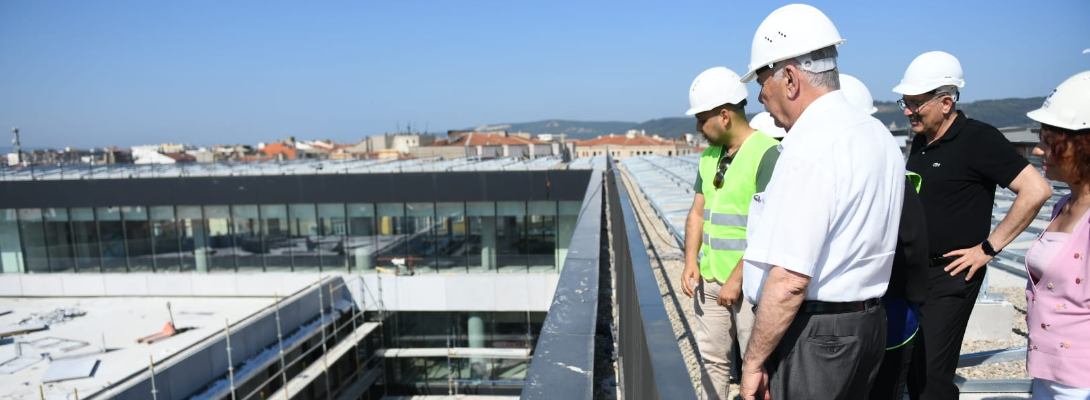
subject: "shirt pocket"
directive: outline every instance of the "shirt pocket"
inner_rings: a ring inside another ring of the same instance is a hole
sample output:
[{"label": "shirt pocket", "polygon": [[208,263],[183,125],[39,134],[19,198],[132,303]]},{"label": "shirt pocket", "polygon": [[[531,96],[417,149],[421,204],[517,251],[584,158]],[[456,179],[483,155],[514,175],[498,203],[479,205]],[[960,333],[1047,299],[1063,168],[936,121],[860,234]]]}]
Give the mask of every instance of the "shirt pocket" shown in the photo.
[{"label": "shirt pocket", "polygon": [[753,195],[749,207],[747,223],[747,231],[752,234],[757,226],[762,215],[764,206],[766,202],[766,192],[761,192]]}]

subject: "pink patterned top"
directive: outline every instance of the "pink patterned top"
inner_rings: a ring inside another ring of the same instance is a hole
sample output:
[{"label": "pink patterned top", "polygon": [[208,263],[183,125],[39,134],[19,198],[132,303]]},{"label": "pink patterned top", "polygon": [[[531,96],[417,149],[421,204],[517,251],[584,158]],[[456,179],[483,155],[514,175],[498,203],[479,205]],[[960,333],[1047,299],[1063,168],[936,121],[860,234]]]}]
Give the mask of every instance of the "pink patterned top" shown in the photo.
[{"label": "pink patterned top", "polygon": [[[1043,257],[1030,256],[1047,252],[1040,239],[1027,251],[1027,272],[1033,271],[1031,279],[1027,283],[1027,318],[1029,333],[1027,360],[1027,369],[1030,376],[1080,388],[1090,388],[1090,282],[1086,282],[1090,275],[1090,216],[1090,210],[1079,220],[1070,236],[1046,265],[1028,265]],[[1069,194],[1058,202],[1053,213],[1053,221],[1058,212],[1069,199]]]}]

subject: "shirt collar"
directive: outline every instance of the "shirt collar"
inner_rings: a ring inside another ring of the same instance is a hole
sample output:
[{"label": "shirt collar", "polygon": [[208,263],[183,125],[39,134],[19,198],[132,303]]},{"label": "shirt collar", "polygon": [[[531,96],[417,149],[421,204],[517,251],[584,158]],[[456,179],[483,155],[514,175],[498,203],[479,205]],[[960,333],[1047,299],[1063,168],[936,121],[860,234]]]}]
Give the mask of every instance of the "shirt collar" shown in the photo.
[{"label": "shirt collar", "polygon": [[953,140],[957,136],[967,123],[967,118],[961,110],[957,110],[955,119],[947,130],[939,140],[939,142],[945,142]]},{"label": "shirt collar", "polygon": [[851,106],[841,90],[836,90],[825,94],[814,100],[800,116],[793,126],[791,131],[781,141],[781,150],[790,146],[792,139],[800,136],[800,134],[807,135],[811,129],[809,126],[818,116],[829,112],[843,105]]}]

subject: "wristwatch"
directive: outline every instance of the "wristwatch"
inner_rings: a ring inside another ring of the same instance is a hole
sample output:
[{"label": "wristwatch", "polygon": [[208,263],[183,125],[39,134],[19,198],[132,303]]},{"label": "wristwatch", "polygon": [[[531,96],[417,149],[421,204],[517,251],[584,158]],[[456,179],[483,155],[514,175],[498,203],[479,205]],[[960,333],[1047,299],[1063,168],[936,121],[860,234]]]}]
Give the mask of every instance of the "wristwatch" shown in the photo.
[{"label": "wristwatch", "polygon": [[982,242],[981,246],[984,253],[989,256],[994,257],[999,254],[1003,250],[995,250],[991,243],[986,239]]}]

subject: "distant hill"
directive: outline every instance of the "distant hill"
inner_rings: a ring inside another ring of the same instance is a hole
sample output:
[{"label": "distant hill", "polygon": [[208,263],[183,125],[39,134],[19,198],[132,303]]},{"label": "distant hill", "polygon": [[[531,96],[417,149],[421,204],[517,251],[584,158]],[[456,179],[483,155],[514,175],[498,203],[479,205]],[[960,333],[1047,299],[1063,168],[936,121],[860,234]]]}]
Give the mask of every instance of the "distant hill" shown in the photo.
[{"label": "distant hill", "polygon": [[[696,132],[696,118],[691,117],[672,117],[655,119],[638,124],[632,129],[643,130],[650,135],[657,134],[664,137],[671,138],[676,138],[683,134]],[[756,113],[748,114],[746,118],[752,118]]]},{"label": "distant hill", "polygon": [[480,126],[466,129],[480,132],[505,130],[509,132],[529,132],[535,134],[549,133],[556,134],[564,134],[567,139],[592,139],[601,135],[616,134],[622,134],[636,126],[637,122],[604,121],[606,122],[588,121],[546,120],[542,121],[519,123],[509,123]]},{"label": "distant hill", "polygon": [[636,125],[631,129],[643,130],[650,135],[657,134],[664,137],[678,137],[683,134],[688,133],[693,133],[697,130],[695,128],[696,120],[692,117],[672,117],[670,118],[662,118],[650,120]]},{"label": "distant hill", "polygon": [[[1033,98],[1016,98],[993,100],[983,100],[958,104],[958,109],[962,110],[968,117],[985,122],[998,128],[1011,127],[1023,127],[1035,125],[1035,122],[1026,117],[1026,112],[1039,108],[1044,101],[1044,97],[1035,97]],[[874,102],[879,110],[874,116],[888,126],[891,122],[896,122],[897,126],[904,127],[908,124],[902,110],[893,102]]]},{"label": "distant hill", "polygon": [[993,100],[983,100],[965,104],[960,107],[967,116],[990,124],[996,127],[1019,127],[1030,126],[1039,124],[1025,116],[1027,112],[1040,108],[1046,97],[1035,97],[1033,98],[1016,98]]},{"label": "distant hill", "polygon": [[[643,130],[649,135],[658,135],[669,138],[676,137],[686,133],[695,133],[695,117],[668,117],[649,120],[641,123],[625,122],[601,122],[557,120],[489,125],[468,129],[491,130],[523,131],[535,134],[546,133],[565,133],[568,139],[590,139],[611,133],[621,134],[630,129]],[[969,117],[983,121],[999,128],[1033,126],[1034,122],[1025,116],[1026,112],[1040,107],[1044,100],[1043,96],[1033,98],[1014,98],[961,103],[957,106]],[[908,121],[894,102],[879,101],[874,104],[879,110],[874,116],[888,126],[894,122],[900,127],[905,127]]]}]

